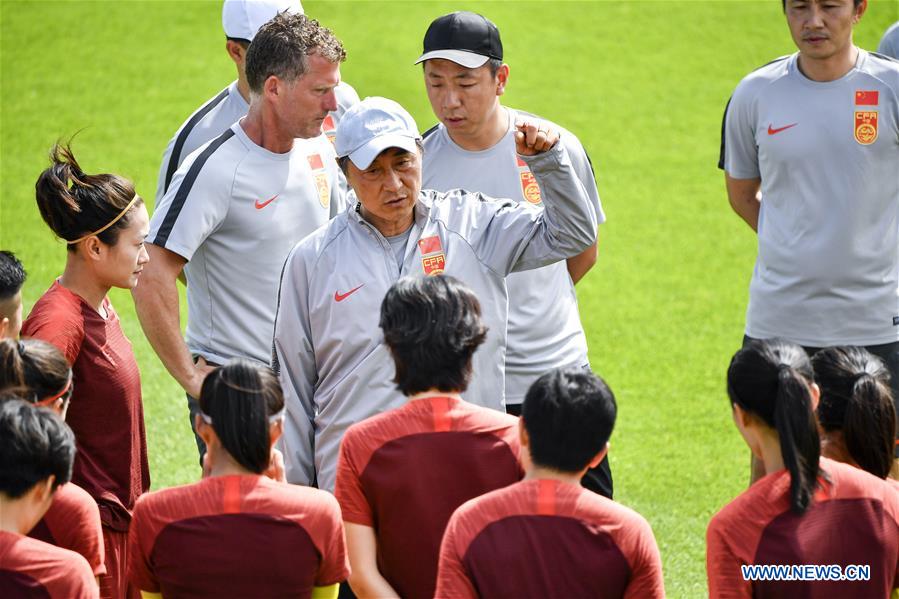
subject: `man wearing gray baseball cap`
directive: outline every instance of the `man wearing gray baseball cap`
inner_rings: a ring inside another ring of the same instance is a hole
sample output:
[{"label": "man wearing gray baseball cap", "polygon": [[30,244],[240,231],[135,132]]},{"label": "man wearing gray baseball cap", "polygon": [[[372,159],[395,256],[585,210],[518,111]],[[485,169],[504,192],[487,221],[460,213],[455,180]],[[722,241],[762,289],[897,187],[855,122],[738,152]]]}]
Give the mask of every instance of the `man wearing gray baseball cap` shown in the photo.
[{"label": "man wearing gray baseball cap", "polygon": [[456,190],[444,193],[421,189],[422,146],[418,128],[410,115],[396,102],[383,98],[368,98],[348,110],[338,126],[336,144],[338,162],[351,188],[347,210],[298,244],[287,258],[282,276],[273,347],[273,366],[283,386],[287,411],[282,447],[288,481],[333,490],[340,442],[347,427],[377,413],[405,404],[406,398],[394,387],[394,366],[378,325],[379,308],[388,288],[402,276],[429,275],[445,272],[464,282],[479,297],[488,331],[486,341],[473,357],[473,378],[463,397],[473,404],[504,410],[504,363],[507,302],[506,276],[511,272],[537,268],[579,253],[596,241],[597,215],[556,132],[526,118],[516,128],[516,150],[537,178],[544,193],[542,210],[517,202]]}]

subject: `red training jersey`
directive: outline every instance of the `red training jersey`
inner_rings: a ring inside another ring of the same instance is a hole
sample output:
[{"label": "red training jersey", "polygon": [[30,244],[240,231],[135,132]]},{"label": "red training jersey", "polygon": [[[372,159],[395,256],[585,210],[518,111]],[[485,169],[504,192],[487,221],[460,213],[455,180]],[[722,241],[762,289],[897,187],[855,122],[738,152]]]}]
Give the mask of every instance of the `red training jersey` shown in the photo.
[{"label": "red training jersey", "polygon": [[349,575],[343,526],[337,501],[331,494],[313,488],[289,485],[256,475],[234,475],[208,478],[193,484],[158,491],[142,496],[135,507],[129,542],[130,580],[141,590],[174,597],[310,597],[315,586],[328,586],[344,581]]},{"label": "red training jersey", "polygon": [[104,546],[101,522],[97,504],[88,493],[73,483],[68,483],[61,486],[54,492],[52,504],[44,516],[27,535],[32,538],[73,551],[83,556],[91,567],[94,575],[99,576],[106,573],[104,562]]},{"label": "red training jersey", "polygon": [[[707,532],[707,571],[710,597],[718,598],[739,597],[805,599],[832,597],[888,597],[899,580],[899,495],[889,483],[860,469],[822,457],[820,485],[809,508],[800,516],[790,510],[789,473],[783,470],[765,476],[719,511],[710,521]],[[847,565],[870,565],[870,579],[866,581],[847,580],[841,581],[744,581],[741,565],[838,565],[845,569]]]},{"label": "red training jersey", "polygon": [[548,479],[524,481],[468,501],[454,513],[447,526],[441,547],[436,598],[506,597],[520,599],[534,597],[661,599],[665,596],[660,555],[652,530],[644,518],[632,510],[579,486]]},{"label": "red training jersey", "polygon": [[401,407],[370,418],[349,428],[341,444],[335,491],[345,521],[374,528],[378,540],[378,570],[402,598],[432,598],[435,586],[440,543],[447,521],[456,508],[469,499],[520,480],[523,474],[519,461],[518,419],[503,413],[473,405],[457,397],[433,396],[413,400]]},{"label": "red training jersey", "polygon": [[9,599],[98,599],[99,591],[89,565],[81,555],[16,533],[0,531],[0,598]]},{"label": "red training jersey", "polygon": [[23,324],[22,335],[41,339],[59,347],[72,366],[74,390],[66,421],[75,434],[77,449],[72,479],[98,502],[102,523],[116,530],[127,531],[129,512],[138,498],[150,485],[139,371],[130,343],[123,333],[119,318],[108,299],[104,299],[103,308],[107,315],[105,319],[79,296],[71,292],[56,281],[38,301]]}]

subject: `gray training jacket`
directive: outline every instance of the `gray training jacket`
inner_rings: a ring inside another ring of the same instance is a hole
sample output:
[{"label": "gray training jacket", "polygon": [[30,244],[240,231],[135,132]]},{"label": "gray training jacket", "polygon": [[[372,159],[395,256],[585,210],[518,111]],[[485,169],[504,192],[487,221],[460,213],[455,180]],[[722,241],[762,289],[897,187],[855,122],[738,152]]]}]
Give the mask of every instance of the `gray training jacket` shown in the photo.
[{"label": "gray training jacket", "polygon": [[469,285],[481,302],[483,319],[489,329],[486,341],[475,353],[472,380],[464,396],[469,403],[504,410],[504,361],[506,340],[507,294],[505,277],[512,272],[537,268],[580,253],[596,241],[597,215],[562,143],[557,143],[549,152],[524,158],[540,185],[544,206],[542,210],[513,200],[499,200],[458,189],[446,192],[422,191],[414,209],[414,222],[401,269],[387,240],[360,215],[354,196],[350,193],[348,209],[299,243],[288,256],[282,276],[273,347],[273,367],[283,387],[287,413],[280,447],[284,455],[287,481],[297,484],[316,485],[333,492],[340,441],[349,426],[375,414],[403,405],[406,398],[395,389],[393,363],[378,325],[381,302],[390,286],[401,277],[434,273],[440,269]]}]

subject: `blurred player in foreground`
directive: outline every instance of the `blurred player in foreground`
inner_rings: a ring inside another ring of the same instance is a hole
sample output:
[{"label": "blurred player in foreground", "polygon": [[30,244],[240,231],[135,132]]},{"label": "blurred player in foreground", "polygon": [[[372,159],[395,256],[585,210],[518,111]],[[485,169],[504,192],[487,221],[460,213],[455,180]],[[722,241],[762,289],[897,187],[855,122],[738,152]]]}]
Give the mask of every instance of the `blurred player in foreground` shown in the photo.
[{"label": "blurred player in foreground", "polygon": [[525,480],[467,502],[452,515],[442,541],[436,598],[512,597],[584,597],[661,599],[665,597],[660,555],[650,525],[637,512],[581,488],[580,481],[587,469],[596,466],[606,453],[618,410],[610,388],[597,376],[580,366],[553,370],[539,378],[526,393],[518,428],[526,471]]},{"label": "blurred player in foreground", "polygon": [[[73,376],[67,360],[55,346],[37,339],[25,339],[18,341],[0,339],[0,393],[13,393],[38,408],[47,408],[64,420],[73,394]],[[70,481],[58,487],[50,507],[42,519],[28,532],[28,536],[81,554],[88,562],[95,576],[106,574],[103,534],[98,506],[92,497],[83,489]]]},{"label": "blurred player in foreground", "polygon": [[267,597],[336,597],[338,585],[348,574],[343,526],[337,501],[327,492],[271,480],[272,446],[282,432],[284,400],[277,380],[266,367],[244,360],[236,360],[212,372],[203,382],[196,428],[208,446],[206,457],[209,477],[197,483],[154,492],[143,496],[136,505],[130,543],[133,557],[130,572],[134,584],[142,589],[144,597],[177,596],[230,598]]},{"label": "blurred player in foreground", "polygon": [[[899,493],[885,481],[858,468],[822,457],[818,430],[814,412],[821,392],[813,382],[812,364],[800,346],[780,340],[751,341],[734,355],[727,373],[727,388],[734,422],[753,455],[762,462],[767,474],[718,512],[710,521],[707,532],[707,571],[710,597],[802,596],[807,597],[888,597],[895,587],[899,570]],[[831,566],[826,580],[779,580],[772,577],[753,578],[742,566],[812,564]],[[870,565],[868,580],[855,579],[846,566]]]},{"label": "blurred player in foreground", "polygon": [[75,452],[75,440],[71,431],[59,417],[47,410],[36,409],[27,403],[11,396],[0,400],[0,596],[7,598],[46,597],[53,599],[97,599],[98,588],[87,561],[78,553],[24,536],[43,516],[51,504],[56,490],[70,480]]},{"label": "blurred player in foreground", "polygon": [[486,337],[479,303],[473,292],[450,275],[425,276],[400,278],[388,291],[382,303],[379,323],[397,371],[394,382],[407,399],[406,405],[372,417],[349,428],[342,442],[335,490],[345,522],[352,569],[350,584],[357,597],[433,598],[440,541],[451,513],[466,500],[518,481],[523,474],[519,461],[516,418],[498,411],[471,404],[461,399],[471,377],[472,357]]}]

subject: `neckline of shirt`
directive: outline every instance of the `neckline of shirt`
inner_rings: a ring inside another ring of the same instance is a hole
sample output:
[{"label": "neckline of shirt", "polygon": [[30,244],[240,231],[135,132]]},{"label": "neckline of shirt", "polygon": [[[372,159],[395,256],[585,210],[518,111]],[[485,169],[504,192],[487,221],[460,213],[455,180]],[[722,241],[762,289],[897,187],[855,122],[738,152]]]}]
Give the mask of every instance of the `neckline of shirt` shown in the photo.
[{"label": "neckline of shirt", "polygon": [[798,62],[799,58],[799,53],[797,52],[792,55],[788,64],[788,73],[798,79],[801,83],[810,87],[820,88],[829,87],[837,87],[850,81],[861,71],[865,64],[868,52],[858,47],[858,55],[855,63],[852,68],[839,78],[829,81],[814,81],[801,72]]},{"label": "neckline of shirt", "polygon": [[305,140],[295,139],[293,146],[290,151],[283,153],[275,153],[257,144],[251,140],[242,127],[242,123],[245,117],[242,117],[240,120],[233,124],[231,128],[242,143],[250,153],[256,154],[266,159],[285,162],[290,160]]},{"label": "neckline of shirt", "polygon": [[105,316],[87,302],[83,297],[62,285],[59,276],[54,281],[54,286],[59,288],[65,293],[74,298],[81,304],[89,308],[92,313],[96,314],[99,318],[105,322],[109,322],[113,319],[114,313],[108,296],[104,296],[101,307],[106,312],[106,316]]}]

